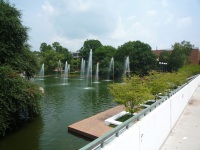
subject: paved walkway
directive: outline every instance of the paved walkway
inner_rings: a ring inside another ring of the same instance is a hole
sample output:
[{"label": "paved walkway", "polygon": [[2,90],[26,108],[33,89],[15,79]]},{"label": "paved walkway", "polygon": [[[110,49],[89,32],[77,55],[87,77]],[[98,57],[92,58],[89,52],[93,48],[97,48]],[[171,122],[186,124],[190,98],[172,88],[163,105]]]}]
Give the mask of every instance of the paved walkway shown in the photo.
[{"label": "paved walkway", "polygon": [[183,113],[179,119],[177,123],[166,141],[161,149],[162,150],[200,150],[200,84],[191,98],[189,103],[186,107]]},{"label": "paved walkway", "polygon": [[101,136],[112,129],[114,128],[108,126],[104,124],[104,120],[108,119],[110,117],[119,113],[120,112],[125,110],[124,106],[118,106],[116,107],[115,107],[100,113],[91,117],[87,118],[83,120],[73,124],[69,126],[68,125],[68,130],[75,133],[80,134],[84,136],[88,137],[92,139],[95,139]]}]

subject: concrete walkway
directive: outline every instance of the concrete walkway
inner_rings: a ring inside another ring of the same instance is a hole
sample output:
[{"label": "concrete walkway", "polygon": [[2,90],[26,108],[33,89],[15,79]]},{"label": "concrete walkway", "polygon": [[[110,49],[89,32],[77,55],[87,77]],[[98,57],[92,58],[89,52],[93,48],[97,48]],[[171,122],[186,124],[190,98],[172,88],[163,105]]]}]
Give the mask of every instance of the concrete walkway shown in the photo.
[{"label": "concrete walkway", "polygon": [[162,150],[200,150],[200,84],[191,98],[183,113],[179,119],[177,123],[174,128],[170,134],[168,138],[161,149]]}]

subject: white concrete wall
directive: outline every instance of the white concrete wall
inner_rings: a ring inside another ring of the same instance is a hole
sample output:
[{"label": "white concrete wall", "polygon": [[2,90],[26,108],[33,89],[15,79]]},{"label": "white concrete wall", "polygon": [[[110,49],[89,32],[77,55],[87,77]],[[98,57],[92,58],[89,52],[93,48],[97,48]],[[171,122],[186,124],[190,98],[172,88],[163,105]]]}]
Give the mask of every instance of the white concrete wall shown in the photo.
[{"label": "white concrete wall", "polygon": [[197,77],[192,81],[171,97],[150,113],[132,126],[118,137],[117,137],[111,142],[107,145],[104,146],[103,150],[119,150],[123,149],[130,150],[128,149],[141,150],[156,150],[160,148],[165,141],[171,130],[174,126],[182,113],[192,95],[200,82],[200,75]]}]

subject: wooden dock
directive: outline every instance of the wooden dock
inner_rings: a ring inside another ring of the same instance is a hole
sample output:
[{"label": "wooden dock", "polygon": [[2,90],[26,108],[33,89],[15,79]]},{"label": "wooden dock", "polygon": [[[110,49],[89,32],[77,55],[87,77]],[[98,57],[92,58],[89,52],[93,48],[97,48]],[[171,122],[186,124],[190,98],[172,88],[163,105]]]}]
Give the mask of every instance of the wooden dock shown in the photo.
[{"label": "wooden dock", "polygon": [[125,108],[125,107],[120,105],[100,113],[91,117],[87,118],[83,120],[73,124],[69,126],[68,127],[68,131],[70,131],[87,137],[93,139],[95,139],[101,136],[106,133],[112,129],[112,127],[110,127],[104,124],[104,120],[111,117],[111,116],[115,115],[120,112],[126,109]]}]

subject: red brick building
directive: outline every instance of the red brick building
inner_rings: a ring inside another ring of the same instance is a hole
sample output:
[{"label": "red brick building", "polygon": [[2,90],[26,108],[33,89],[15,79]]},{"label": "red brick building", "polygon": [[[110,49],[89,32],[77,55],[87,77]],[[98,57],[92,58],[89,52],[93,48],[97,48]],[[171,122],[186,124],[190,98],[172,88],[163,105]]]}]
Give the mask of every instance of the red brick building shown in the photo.
[{"label": "red brick building", "polygon": [[189,57],[189,61],[193,64],[200,64],[200,53],[199,49],[195,48],[197,49],[193,49]]},{"label": "red brick building", "polygon": [[[200,52],[198,48],[194,48],[194,50],[193,48],[189,57],[189,60],[191,64],[200,64]],[[155,55],[159,57],[160,53],[164,51],[165,50],[152,50],[152,51]],[[171,52],[173,50],[167,50]]]}]

